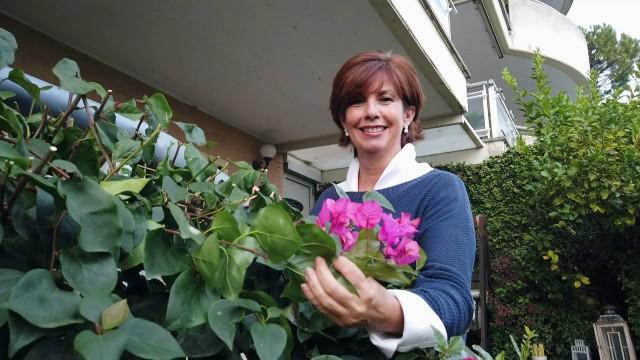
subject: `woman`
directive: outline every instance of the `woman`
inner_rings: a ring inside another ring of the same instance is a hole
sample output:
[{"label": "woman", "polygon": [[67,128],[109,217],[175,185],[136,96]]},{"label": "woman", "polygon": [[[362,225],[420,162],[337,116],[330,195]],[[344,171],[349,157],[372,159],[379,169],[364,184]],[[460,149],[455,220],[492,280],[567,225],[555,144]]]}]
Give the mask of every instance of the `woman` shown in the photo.
[{"label": "woman", "polygon": [[[436,345],[433,328],[448,336],[463,334],[472,318],[472,301],[470,293],[470,282],[475,254],[475,238],[469,202],[464,185],[457,176],[431,168],[428,164],[416,162],[413,142],[423,137],[418,117],[424,98],[416,72],[409,62],[401,56],[378,52],[365,52],[352,57],[339,70],[334,80],[330,104],[333,119],[343,133],[339,142],[343,146],[353,145],[355,157],[349,168],[346,181],[338,185],[355,201],[362,201],[363,194],[370,190],[377,190],[390,201],[397,213],[406,212],[421,219],[419,231],[415,238],[428,255],[427,263],[410,290],[388,290],[371,278],[367,278],[353,263],[344,257],[340,257],[331,265],[355,286],[357,295],[350,292],[333,278],[328,266],[322,258],[316,259],[315,268],[305,270],[306,281],[301,287],[307,299],[322,312],[341,326],[362,326],[368,328],[370,340],[389,358],[397,351],[408,351],[417,347],[428,347]],[[317,214],[324,200],[339,197],[332,186],[322,193],[311,213]]]}]

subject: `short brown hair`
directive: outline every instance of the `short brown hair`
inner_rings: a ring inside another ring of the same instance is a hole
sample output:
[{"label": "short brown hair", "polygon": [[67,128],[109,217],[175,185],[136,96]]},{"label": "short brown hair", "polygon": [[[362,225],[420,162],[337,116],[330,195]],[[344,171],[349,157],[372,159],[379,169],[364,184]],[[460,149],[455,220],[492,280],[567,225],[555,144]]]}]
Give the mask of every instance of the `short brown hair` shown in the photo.
[{"label": "short brown hair", "polygon": [[[355,55],[344,63],[334,78],[330,102],[330,108],[333,120],[341,130],[345,130],[342,124],[348,107],[354,104],[358,100],[381,89],[385,80],[391,83],[402,100],[405,107],[412,105],[415,109],[415,115],[409,125],[409,130],[407,134],[402,133],[401,146],[424,138],[421,125],[418,116],[424,102],[424,95],[415,69],[405,57],[388,52],[374,51],[369,51]],[[351,144],[349,137],[342,133],[338,143],[342,146],[347,146]]]}]

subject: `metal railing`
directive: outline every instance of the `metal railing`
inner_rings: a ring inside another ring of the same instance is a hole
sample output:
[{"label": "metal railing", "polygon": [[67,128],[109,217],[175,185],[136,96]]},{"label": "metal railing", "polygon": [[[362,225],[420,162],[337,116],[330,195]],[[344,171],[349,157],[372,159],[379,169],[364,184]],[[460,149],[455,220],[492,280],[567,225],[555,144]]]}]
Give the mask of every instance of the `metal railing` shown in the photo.
[{"label": "metal railing", "polygon": [[466,119],[481,139],[488,140],[504,138],[509,146],[513,146],[515,143],[519,134],[515,124],[515,118],[512,112],[506,105],[502,90],[495,84],[493,80],[489,80],[467,85],[468,95],[468,110],[465,114]]},{"label": "metal railing", "polygon": [[509,0],[498,0],[503,15],[507,26],[508,30],[511,31],[510,14],[509,9]]}]

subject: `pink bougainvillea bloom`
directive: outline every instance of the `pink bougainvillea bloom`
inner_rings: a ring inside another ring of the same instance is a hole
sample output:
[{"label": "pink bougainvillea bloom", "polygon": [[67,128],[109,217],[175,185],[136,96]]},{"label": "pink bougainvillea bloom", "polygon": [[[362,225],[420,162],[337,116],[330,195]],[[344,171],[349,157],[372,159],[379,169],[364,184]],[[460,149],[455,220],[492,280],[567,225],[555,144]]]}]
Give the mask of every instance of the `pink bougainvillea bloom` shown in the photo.
[{"label": "pink bougainvillea bloom", "polygon": [[356,225],[361,228],[372,229],[380,222],[383,213],[382,208],[376,201],[370,200],[372,201],[366,201],[359,206],[354,213],[354,221]]},{"label": "pink bougainvillea bloom", "polygon": [[409,238],[404,237],[395,249],[393,256],[391,257],[395,263],[401,265],[405,265],[413,263],[420,258],[420,248],[417,242]]},{"label": "pink bougainvillea bloom", "polygon": [[331,217],[331,210],[335,202],[333,199],[326,199],[322,206],[321,210],[320,211],[316,220],[316,224],[321,228],[324,230],[326,223],[330,221]]},{"label": "pink bougainvillea bloom", "polygon": [[381,216],[382,224],[380,230],[378,234],[378,239],[382,242],[388,247],[392,247],[396,245],[400,239],[401,235],[401,230],[399,225],[397,221],[389,214],[383,213]]},{"label": "pink bougainvillea bloom", "polygon": [[420,218],[411,219],[411,215],[403,212],[398,220],[398,226],[399,224],[401,234],[399,235],[402,237],[413,237],[417,231],[418,227],[420,223]]},{"label": "pink bougainvillea bloom", "polygon": [[341,198],[336,200],[331,209],[331,218],[330,216],[331,225],[330,232],[338,235],[342,234],[348,230],[349,221],[352,216],[353,206],[351,206],[351,201],[347,198]]},{"label": "pink bougainvillea bloom", "polygon": [[339,235],[340,241],[344,252],[345,251],[350,251],[352,247],[356,244],[359,234],[358,232],[344,231],[343,233]]}]

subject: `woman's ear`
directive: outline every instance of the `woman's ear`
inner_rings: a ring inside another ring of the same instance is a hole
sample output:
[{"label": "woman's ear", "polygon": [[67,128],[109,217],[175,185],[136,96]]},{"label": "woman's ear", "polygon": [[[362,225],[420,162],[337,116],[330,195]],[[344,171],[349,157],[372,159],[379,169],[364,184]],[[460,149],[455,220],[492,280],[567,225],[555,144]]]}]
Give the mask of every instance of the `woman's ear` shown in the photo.
[{"label": "woman's ear", "polygon": [[404,109],[404,117],[403,121],[406,127],[407,126],[414,120],[414,118],[416,113],[416,109],[415,106],[409,106]]}]

